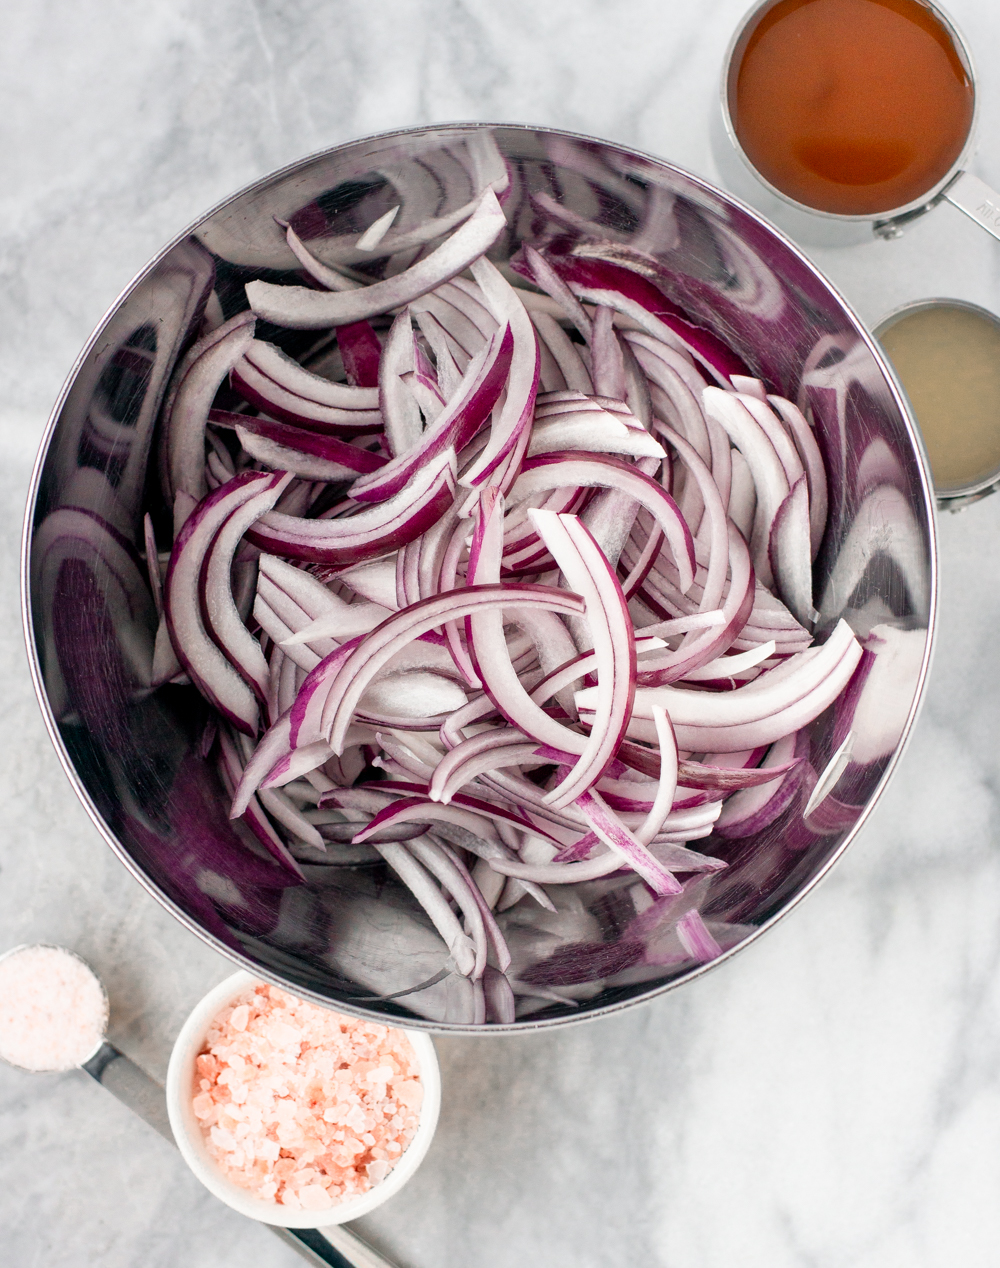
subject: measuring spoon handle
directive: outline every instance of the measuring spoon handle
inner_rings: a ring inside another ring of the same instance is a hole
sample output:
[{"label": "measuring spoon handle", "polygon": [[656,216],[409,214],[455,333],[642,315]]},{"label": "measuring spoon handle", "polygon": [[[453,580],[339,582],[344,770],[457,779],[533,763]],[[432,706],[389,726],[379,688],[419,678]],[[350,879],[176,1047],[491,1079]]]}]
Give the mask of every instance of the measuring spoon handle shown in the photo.
[{"label": "measuring spoon handle", "polygon": [[81,1068],[126,1106],[132,1110],[171,1144],[175,1143],[169,1122],[163,1088],[151,1078],[137,1065],[106,1040],[99,1049]]}]

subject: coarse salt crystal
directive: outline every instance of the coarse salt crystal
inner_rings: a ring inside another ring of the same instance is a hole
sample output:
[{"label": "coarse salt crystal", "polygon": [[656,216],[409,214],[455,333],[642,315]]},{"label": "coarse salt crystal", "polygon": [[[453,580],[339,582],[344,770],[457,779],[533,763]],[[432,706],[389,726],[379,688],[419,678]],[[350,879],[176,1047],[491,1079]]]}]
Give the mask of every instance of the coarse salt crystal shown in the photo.
[{"label": "coarse salt crystal", "polygon": [[303,1187],[297,1191],[302,1205],[305,1209],[311,1209],[315,1210],[324,1209],[332,1205],[330,1197],[325,1187],[319,1184],[314,1184]]},{"label": "coarse salt crystal", "polygon": [[262,1198],[298,1209],[320,1210],[365,1192],[388,1175],[416,1133],[423,1094],[417,1058],[406,1036],[390,1028],[342,1016],[299,1000],[274,987],[259,986],[222,1011],[209,1029],[204,1052],[198,1056],[192,1096],[209,1152],[226,1177]]}]

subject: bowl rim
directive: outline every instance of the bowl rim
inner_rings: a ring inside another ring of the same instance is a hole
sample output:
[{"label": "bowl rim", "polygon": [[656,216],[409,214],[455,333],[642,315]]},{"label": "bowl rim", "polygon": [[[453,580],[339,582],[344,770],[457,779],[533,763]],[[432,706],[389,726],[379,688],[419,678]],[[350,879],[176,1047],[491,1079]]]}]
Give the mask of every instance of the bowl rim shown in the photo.
[{"label": "bowl rim", "polygon": [[584,133],[532,123],[457,120],[417,125],[371,133],[313,152],[268,173],[226,196],[168,241],[134,276],[105,312],[67,374],[45,426],[28,487],[21,541],[21,594],[22,624],[32,681],[45,724],[60,763],[97,830],[139,884],[191,932],[244,971],[321,1006],[392,1025],[395,1020],[289,981],[213,936],[170,899],[128,853],[104,819],[79,775],[62,739],[46,693],[34,637],[30,567],[33,521],[41,478],[61,412],[78,375],[117,310],[168,254],[224,208],[315,162],[366,143],[451,131],[507,130],[542,134],[606,147],[674,172],[714,199],[722,199],[778,239],[795,260],[832,294],[851,320],[856,332],[877,364],[906,429],[914,451],[928,528],[929,600],[927,636],[913,700],[899,741],[858,820],[810,880],[770,917],[717,958],[637,994],[573,1014],[481,1026],[433,1021],[415,1016],[405,1018],[406,1028],[437,1034],[482,1036],[518,1034],[580,1024],[649,1002],[711,972],[760,939],[816,888],[846,851],[866,823],[907,748],[921,708],[936,643],[939,569],[935,496],[926,449],[906,397],[887,357],[854,306],[791,238],[746,201],[679,165],[641,149]]},{"label": "bowl rim", "polygon": [[235,997],[264,982],[259,976],[242,970],[231,975],[207,992],[191,1011],[175,1041],[169,1061],[165,1089],[168,1116],[177,1146],[190,1169],[212,1194],[243,1215],[263,1223],[291,1228],[320,1228],[342,1224],[367,1214],[395,1195],[415,1173],[427,1153],[435,1133],[441,1104],[440,1068],[432,1039],[425,1033],[394,1026],[409,1039],[417,1055],[424,1092],[417,1133],[389,1175],[364,1194],[322,1211],[306,1211],[259,1199],[223,1176],[208,1152],[193,1110],[191,1090],[195,1061],[211,1023],[221,1010]]}]

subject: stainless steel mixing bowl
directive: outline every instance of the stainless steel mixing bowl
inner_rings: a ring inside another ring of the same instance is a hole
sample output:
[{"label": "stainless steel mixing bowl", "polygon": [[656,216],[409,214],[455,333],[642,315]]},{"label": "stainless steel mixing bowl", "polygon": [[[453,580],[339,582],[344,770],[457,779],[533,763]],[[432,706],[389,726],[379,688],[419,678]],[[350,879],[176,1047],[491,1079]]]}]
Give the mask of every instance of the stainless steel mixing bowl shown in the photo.
[{"label": "stainless steel mixing bowl", "polygon": [[[728,859],[700,907],[729,956],[790,909],[826,872],[860,828],[896,763],[914,717],[927,670],[935,605],[934,504],[917,434],[885,360],[851,309],[799,251],[746,206],[677,167],[625,148],[561,132],[506,125],[463,124],[420,128],[359,140],[295,163],[227,200],[164,249],[135,279],[99,326],[73,369],[53,412],[32,480],[23,542],[24,615],[32,672],[46,722],[66,772],[101,833],[138,880],[184,924],[241,966],[322,1003],[444,1030],[471,1030],[441,945],[408,895],[380,867],[310,867],[308,886],[296,885],[248,849],[227,823],[224,792],[199,746],[204,709],[192,688],[148,685],[155,614],[140,559],[143,514],[164,515],[155,473],[157,416],[172,368],[192,337],[207,301],[228,316],[246,306],[243,284],[254,278],[292,278],[297,265],[272,217],[289,219],[320,256],[400,202],[399,230],[454,210],[470,197],[468,155],[495,144],[511,175],[507,231],[490,254],[501,264],[525,241],[561,239],[612,255],[623,248],[693,319],[722,335],[771,388],[808,406],[827,458],[832,494],[828,529],[815,574],[820,631],[843,615],[861,636],[877,628],[883,651],[873,672],[807,729],[810,761],[820,771],[851,730],[854,753],[829,797],[814,809],[801,797],[757,836],[699,843]],[[604,976],[597,987],[535,973],[550,991],[524,1004],[517,1023],[493,1031],[541,1027],[606,1013],[664,992],[705,970],[680,949],[652,965],[622,951],[622,916],[613,880],[557,894],[558,915],[508,930],[523,971],[540,962],[558,966],[560,949],[585,937]],[[295,332],[271,332],[296,352]]]}]

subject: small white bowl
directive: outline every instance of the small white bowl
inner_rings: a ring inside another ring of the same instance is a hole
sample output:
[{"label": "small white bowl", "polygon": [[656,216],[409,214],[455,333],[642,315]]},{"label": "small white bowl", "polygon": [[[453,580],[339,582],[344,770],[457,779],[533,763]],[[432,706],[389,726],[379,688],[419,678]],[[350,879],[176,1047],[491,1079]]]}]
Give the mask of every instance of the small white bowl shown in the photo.
[{"label": "small white bowl", "polygon": [[366,1193],[321,1211],[308,1211],[261,1199],[225,1177],[207,1150],[200,1125],[193,1108],[195,1060],[202,1050],[209,1027],[221,1010],[235,998],[259,984],[259,980],[247,972],[237,972],[208,993],[191,1012],[175,1043],[167,1072],[166,1095],[169,1120],[180,1152],[194,1173],[214,1195],[241,1214],[264,1223],[291,1228],[317,1228],[345,1223],[366,1214],[396,1194],[415,1172],[427,1152],[436,1128],[440,1105],[440,1072],[434,1045],[426,1034],[400,1028],[410,1041],[417,1056],[424,1093],[417,1132],[391,1173]]}]

